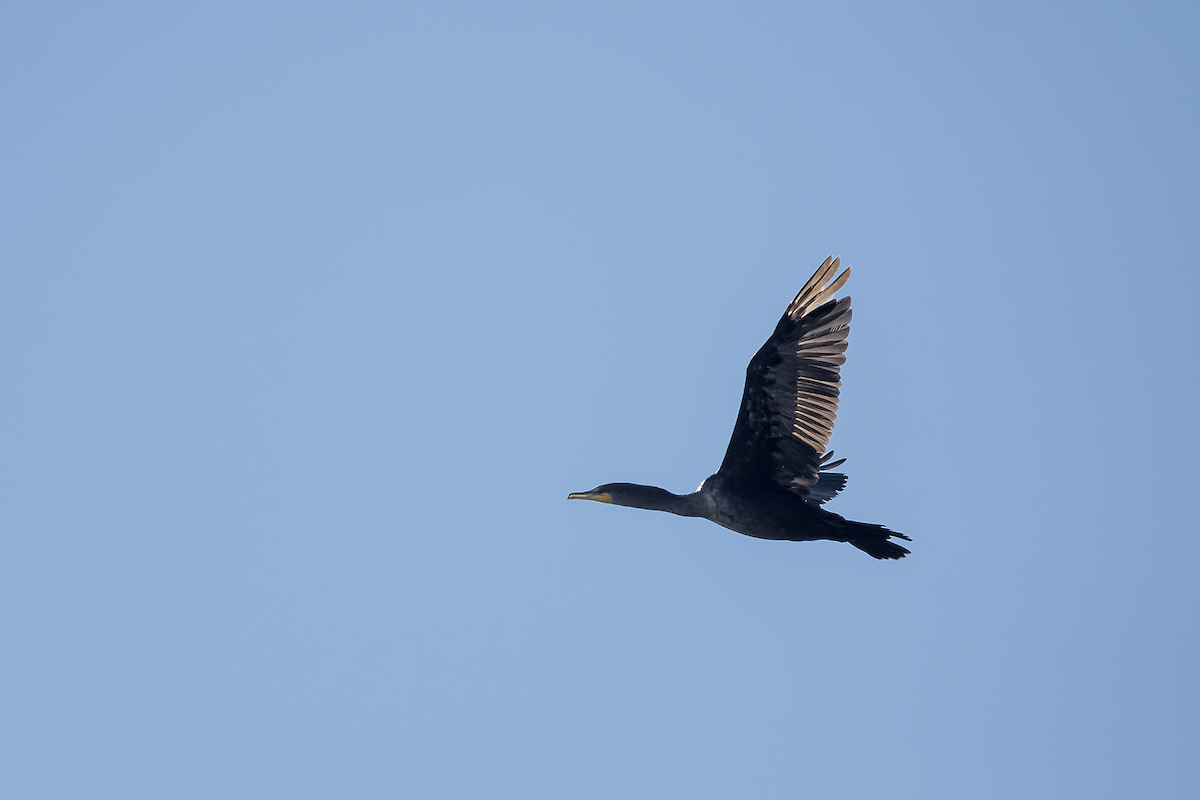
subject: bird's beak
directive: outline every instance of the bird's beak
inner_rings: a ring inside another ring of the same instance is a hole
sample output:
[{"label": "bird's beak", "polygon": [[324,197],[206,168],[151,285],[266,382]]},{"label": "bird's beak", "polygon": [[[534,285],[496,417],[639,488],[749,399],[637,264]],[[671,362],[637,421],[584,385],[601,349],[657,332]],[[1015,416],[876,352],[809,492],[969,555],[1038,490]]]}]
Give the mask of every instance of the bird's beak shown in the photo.
[{"label": "bird's beak", "polygon": [[568,499],[581,499],[590,500],[607,503],[611,503],[611,495],[606,492],[585,492],[581,493],[572,493],[568,495]]}]

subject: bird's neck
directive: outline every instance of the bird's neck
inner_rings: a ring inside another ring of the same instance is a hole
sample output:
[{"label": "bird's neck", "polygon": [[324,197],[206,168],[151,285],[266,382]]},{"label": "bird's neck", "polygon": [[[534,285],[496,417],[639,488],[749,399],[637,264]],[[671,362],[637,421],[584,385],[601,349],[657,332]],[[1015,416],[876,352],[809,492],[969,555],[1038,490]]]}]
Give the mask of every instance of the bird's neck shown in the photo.
[{"label": "bird's neck", "polygon": [[612,494],[612,503],[620,505],[650,510],[664,511],[683,516],[705,516],[699,497],[699,492],[683,495],[677,495],[658,487],[629,484],[626,491]]}]

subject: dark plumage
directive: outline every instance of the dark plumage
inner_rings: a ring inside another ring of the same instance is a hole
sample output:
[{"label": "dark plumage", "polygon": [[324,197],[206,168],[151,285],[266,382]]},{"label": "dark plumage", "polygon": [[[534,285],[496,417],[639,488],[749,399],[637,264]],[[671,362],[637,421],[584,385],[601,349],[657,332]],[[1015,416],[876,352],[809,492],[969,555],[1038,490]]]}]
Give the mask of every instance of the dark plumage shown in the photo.
[{"label": "dark plumage", "polygon": [[830,462],[833,452],[826,452],[838,405],[840,378],[851,317],[850,298],[832,299],[850,277],[850,267],[837,276],[840,259],[828,257],[789,305],[774,332],[749,363],[743,399],[728,449],[719,470],[691,494],[677,495],[656,487],[625,483],[604,484],[588,492],[570,494],[568,499],[585,499],[704,518],[735,531],[758,538],[797,541],[826,539],[847,542],[879,559],[899,559],[911,552],[890,538],[910,539],[881,525],[853,522],[820,507],[845,487],[847,475],[828,471],[845,461]]}]

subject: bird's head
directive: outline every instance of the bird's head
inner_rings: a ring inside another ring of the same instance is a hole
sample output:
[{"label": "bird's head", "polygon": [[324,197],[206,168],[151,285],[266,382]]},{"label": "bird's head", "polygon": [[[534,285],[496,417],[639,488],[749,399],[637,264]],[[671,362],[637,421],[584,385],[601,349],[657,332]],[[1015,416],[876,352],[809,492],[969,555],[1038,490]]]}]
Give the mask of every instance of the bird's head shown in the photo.
[{"label": "bird's head", "polygon": [[620,496],[620,488],[623,484],[604,484],[586,492],[572,493],[568,495],[568,499],[583,499],[606,503],[613,503],[613,497],[614,489]]},{"label": "bird's head", "polygon": [[612,483],[599,486],[587,492],[573,493],[568,495],[568,499],[583,499],[617,505],[646,509],[671,511],[675,513],[682,513],[682,498],[658,487],[629,483]]}]

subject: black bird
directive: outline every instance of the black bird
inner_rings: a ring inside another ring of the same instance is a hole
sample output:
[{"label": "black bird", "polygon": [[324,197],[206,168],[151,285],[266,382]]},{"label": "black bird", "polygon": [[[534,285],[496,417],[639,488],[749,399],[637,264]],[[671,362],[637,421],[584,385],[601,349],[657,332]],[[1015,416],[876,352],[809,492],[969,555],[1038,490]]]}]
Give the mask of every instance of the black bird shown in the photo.
[{"label": "black bird", "polygon": [[797,541],[828,540],[847,542],[878,559],[900,559],[911,552],[890,538],[910,539],[881,525],[850,521],[820,507],[845,487],[847,475],[829,471],[846,461],[829,462],[833,452],[825,453],[837,413],[841,366],[844,362],[851,316],[850,297],[832,298],[850,277],[850,267],[836,276],[841,260],[829,257],[790,303],[773,333],[748,364],[743,400],[728,449],[720,468],[692,494],[677,495],[657,487],[626,483],[605,484],[587,492],[569,494],[568,499],[583,499],[704,518],[745,535],[765,539]]}]

